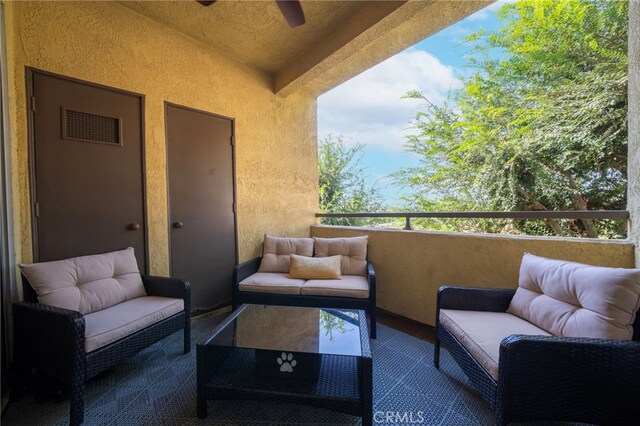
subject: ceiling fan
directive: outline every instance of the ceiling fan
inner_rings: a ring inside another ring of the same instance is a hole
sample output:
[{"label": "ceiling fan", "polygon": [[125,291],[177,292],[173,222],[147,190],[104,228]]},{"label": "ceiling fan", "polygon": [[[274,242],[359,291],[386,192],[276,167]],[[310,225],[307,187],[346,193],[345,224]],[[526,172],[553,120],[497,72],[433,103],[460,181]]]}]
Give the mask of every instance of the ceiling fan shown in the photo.
[{"label": "ceiling fan", "polygon": [[[304,15],[300,1],[294,0],[275,0],[282,14],[289,25],[289,26],[293,28],[301,25],[305,23],[305,19]],[[216,0],[195,0],[204,6],[209,6],[216,2]]]}]

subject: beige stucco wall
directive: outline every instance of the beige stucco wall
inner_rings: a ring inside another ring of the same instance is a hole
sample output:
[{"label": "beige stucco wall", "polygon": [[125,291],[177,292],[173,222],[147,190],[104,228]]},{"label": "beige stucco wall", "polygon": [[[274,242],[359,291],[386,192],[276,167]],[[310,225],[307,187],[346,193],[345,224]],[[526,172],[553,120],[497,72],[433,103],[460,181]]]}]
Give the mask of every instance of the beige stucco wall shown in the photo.
[{"label": "beige stucco wall", "polygon": [[437,289],[444,284],[483,287],[517,288],[518,271],[523,253],[528,252],[538,255],[604,266],[634,267],[634,247],[632,243],[625,241],[584,240],[479,234],[452,233],[318,226],[312,226],[311,236],[326,237],[369,235],[369,260],[373,263],[377,273],[377,307],[434,326]]},{"label": "beige stucco wall", "polygon": [[32,257],[28,165],[25,74],[26,66],[139,93],[145,95],[145,124],[150,270],[154,274],[168,274],[167,192],[165,165],[164,100],[235,118],[240,261],[258,255],[263,233],[307,235],[318,207],[315,97],[299,92],[286,98],[272,94],[272,77],[234,61],[223,54],[115,3],[109,2],[10,2],[6,1],[6,20],[13,188],[17,262],[29,262]]}]

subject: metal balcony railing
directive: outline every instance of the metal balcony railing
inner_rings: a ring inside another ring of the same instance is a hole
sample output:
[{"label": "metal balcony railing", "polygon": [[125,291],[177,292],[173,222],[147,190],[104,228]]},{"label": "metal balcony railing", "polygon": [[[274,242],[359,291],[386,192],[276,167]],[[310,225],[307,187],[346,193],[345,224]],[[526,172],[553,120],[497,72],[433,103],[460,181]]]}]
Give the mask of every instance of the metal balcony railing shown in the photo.
[{"label": "metal balcony railing", "polygon": [[462,218],[475,219],[536,219],[534,220],[555,219],[594,220],[601,220],[605,219],[614,220],[628,220],[630,216],[629,212],[625,210],[581,210],[577,211],[511,211],[505,212],[501,211],[485,212],[395,212],[369,213],[316,213],[316,217],[323,218],[405,218],[405,230],[411,230],[411,218],[453,218],[458,219]]}]

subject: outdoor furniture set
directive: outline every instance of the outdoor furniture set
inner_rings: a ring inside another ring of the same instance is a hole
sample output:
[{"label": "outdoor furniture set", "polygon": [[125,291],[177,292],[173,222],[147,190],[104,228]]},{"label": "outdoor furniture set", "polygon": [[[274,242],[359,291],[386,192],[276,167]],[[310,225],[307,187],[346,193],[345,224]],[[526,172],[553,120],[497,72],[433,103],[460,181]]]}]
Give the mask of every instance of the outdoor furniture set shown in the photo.
[{"label": "outdoor furniture set", "polygon": [[[636,389],[640,379],[640,270],[598,267],[524,254],[518,289],[486,289],[444,286],[438,291],[434,364],[439,369],[439,350],[443,344],[495,412],[497,425],[523,421],[573,421],[606,424],[635,424],[640,415]],[[372,362],[368,336],[376,336],[375,296],[376,276],[372,264],[367,261],[367,237],[343,238],[288,238],[265,235],[263,256],[237,266],[234,272],[233,313],[197,346],[197,416],[207,416],[207,400],[232,398],[283,401],[313,405],[361,416],[366,426],[372,422]],[[184,331],[184,354],[190,351],[190,284],[183,280],[140,275],[132,248],[116,252],[22,266],[25,302],[14,303],[14,357],[19,373],[35,368],[50,374],[69,386],[71,395],[70,425],[82,424],[84,381],[178,330]],[[337,321],[341,324],[340,342],[326,338]],[[371,319],[368,330],[365,311]]]},{"label": "outdoor furniture set", "polygon": [[[83,423],[85,381],[178,330],[184,330],[184,353],[190,352],[190,284],[185,280],[140,275],[132,247],[121,251],[56,261],[22,265],[24,302],[13,303],[14,356],[18,377],[16,383],[22,383],[33,369],[48,374],[67,386],[70,392],[70,425]],[[372,368],[366,320],[364,309],[371,313],[372,336],[375,336],[375,271],[366,259],[367,237],[330,239],[284,238],[266,236],[264,261],[250,261],[236,268],[235,277],[246,281],[239,286],[237,278],[233,288],[234,304],[251,302],[273,305],[316,306],[304,308],[261,306],[268,310],[238,309],[228,320],[249,321],[245,311],[279,316],[275,323],[290,324],[307,315],[315,315],[315,321],[300,323],[304,326],[295,337],[308,336],[307,343],[317,343],[296,353],[295,343],[266,348],[281,353],[286,350],[285,358],[279,361],[290,368],[277,373],[294,373],[291,378],[309,370],[307,364],[317,365],[316,385],[297,387],[298,392],[289,392],[289,400],[322,406],[361,416],[370,424],[372,397]],[[350,323],[354,331],[346,336],[348,343],[338,346],[329,344],[321,337],[322,321],[327,315],[338,321]],[[247,361],[248,353],[254,362],[270,354],[246,333],[243,341],[238,342],[235,361]],[[203,377],[220,352],[227,353],[220,345],[198,345],[198,378]],[[290,328],[274,328],[268,335],[272,343],[282,342]],[[335,380],[351,384],[347,393],[335,393],[328,383]],[[215,394],[215,386],[209,383],[206,394],[198,397],[199,405],[198,414],[203,415],[202,401]],[[266,388],[248,386],[244,395],[263,395]],[[265,319],[254,315],[248,329],[253,329]],[[241,396],[226,390],[222,394]],[[317,257],[311,258],[315,244]],[[270,285],[275,285],[278,290],[271,292]],[[278,384],[272,378],[266,383]],[[305,283],[304,296],[300,289]]]}]

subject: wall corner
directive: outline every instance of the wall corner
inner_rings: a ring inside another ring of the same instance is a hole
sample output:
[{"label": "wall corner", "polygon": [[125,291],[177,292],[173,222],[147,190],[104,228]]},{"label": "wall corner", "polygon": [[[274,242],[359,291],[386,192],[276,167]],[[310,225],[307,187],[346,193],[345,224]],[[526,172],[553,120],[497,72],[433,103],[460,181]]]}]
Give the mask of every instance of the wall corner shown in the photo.
[{"label": "wall corner", "polygon": [[628,191],[627,195],[630,214],[629,239],[635,244],[635,253],[636,267],[640,267],[640,0],[629,0],[628,53]]}]

